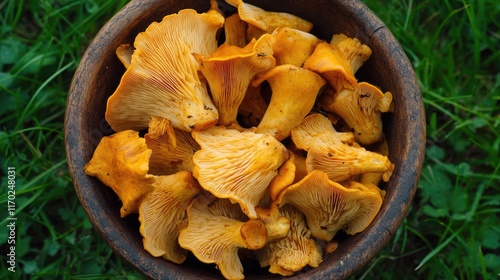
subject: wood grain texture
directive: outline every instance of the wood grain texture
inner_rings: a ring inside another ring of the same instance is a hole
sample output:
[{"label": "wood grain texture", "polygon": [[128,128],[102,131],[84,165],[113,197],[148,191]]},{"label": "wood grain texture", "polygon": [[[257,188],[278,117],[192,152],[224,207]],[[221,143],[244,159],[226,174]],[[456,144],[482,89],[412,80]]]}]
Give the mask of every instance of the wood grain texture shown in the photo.
[{"label": "wood grain texture", "polygon": [[[359,80],[373,83],[394,94],[395,112],[384,116],[384,126],[390,149],[390,158],[396,168],[389,183],[384,186],[387,192],[386,198],[380,212],[373,223],[363,233],[344,239],[337,251],[325,256],[319,268],[306,270],[286,279],[344,279],[367,264],[389,242],[404,219],[411,204],[419,178],[425,151],[425,123],[422,99],[415,74],[407,57],[397,41],[387,28],[365,5],[358,1],[308,0],[283,1],[247,0],[247,2],[269,10],[292,13],[315,23],[313,33],[320,38],[329,40],[333,34],[342,32],[351,37],[356,37],[373,49],[373,55],[361,68],[358,76]],[[136,35],[144,30],[152,21],[160,21],[164,16],[186,8],[193,8],[200,12],[207,11],[210,1],[138,0],[132,1],[103,27],[87,49],[75,74],[68,96],[65,120],[65,142],[68,165],[78,197],[96,230],[114,251],[151,279],[222,279],[220,273],[211,265],[202,264],[190,258],[180,266],[150,255],[143,248],[136,215],[122,220],[119,216],[120,203],[114,193],[95,178],[84,175],[83,166],[89,161],[101,137],[114,133],[105,122],[104,115],[107,98],[114,92],[125,69],[116,57],[115,50],[121,43],[132,43]],[[244,263],[246,279],[278,279],[282,277],[268,273],[266,269],[259,268],[257,263]]]}]

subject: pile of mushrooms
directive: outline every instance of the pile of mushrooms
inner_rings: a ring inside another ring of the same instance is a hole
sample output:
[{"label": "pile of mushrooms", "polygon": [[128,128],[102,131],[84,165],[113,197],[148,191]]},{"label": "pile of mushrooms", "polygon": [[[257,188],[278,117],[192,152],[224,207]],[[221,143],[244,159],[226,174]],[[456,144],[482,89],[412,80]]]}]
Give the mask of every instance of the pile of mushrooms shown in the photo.
[{"label": "pile of mushrooms", "polygon": [[126,70],[117,89],[108,99],[105,118],[116,133],[101,140],[85,169],[86,174],[96,177],[115,192],[122,203],[121,216],[138,215],[144,248],[153,256],[181,264],[190,252],[202,262],[214,264],[226,279],[244,279],[242,258],[254,258],[272,273],[289,276],[307,267],[319,267],[324,256],[343,244],[336,239],[338,231],[351,236],[368,228],[380,209],[385,193],[379,186],[390,179],[394,166],[388,158],[388,149],[382,129],[381,113],[393,111],[392,94],[366,82],[358,82],[355,73],[371,55],[371,49],[355,38],[336,33],[329,43],[311,34],[312,23],[293,15],[267,11],[239,0],[225,0],[238,11],[225,17],[213,0],[209,11],[202,13],[187,8],[155,22],[137,36],[133,45],[122,44],[115,52]]}]

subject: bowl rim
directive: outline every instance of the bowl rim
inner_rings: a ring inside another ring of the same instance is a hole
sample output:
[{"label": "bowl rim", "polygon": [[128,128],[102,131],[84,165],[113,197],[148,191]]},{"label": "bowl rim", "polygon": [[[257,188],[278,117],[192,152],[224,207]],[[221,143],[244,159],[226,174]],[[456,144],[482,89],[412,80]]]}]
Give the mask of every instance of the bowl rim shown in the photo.
[{"label": "bowl rim", "polygon": [[[338,265],[326,266],[322,269],[313,269],[286,278],[297,279],[312,277],[319,278],[325,277],[329,278],[342,279],[349,277],[366,264],[392,239],[407,214],[416,190],[425,153],[425,114],[418,81],[408,58],[394,36],[380,19],[363,3],[359,1],[346,1],[342,4],[348,9],[356,10],[360,15],[370,18],[371,40],[386,40],[391,43],[386,47],[393,53],[393,63],[402,66],[399,70],[399,75],[405,79],[405,83],[412,86],[414,90],[403,93],[413,100],[416,105],[411,114],[404,117],[409,119],[410,129],[417,132],[417,138],[409,135],[403,139],[408,157],[415,160],[398,166],[396,179],[390,183],[398,187],[397,194],[390,203],[391,207],[386,207],[380,211],[380,222],[367,228],[362,235],[356,235],[352,237],[354,243],[360,245],[352,248],[345,248],[342,255],[336,261]],[[101,60],[107,53],[96,42],[112,40],[118,36],[121,31],[111,27],[136,20],[142,12],[155,6],[160,0],[136,1],[132,0],[106,23],[94,38],[83,55],[82,59],[75,72],[68,95],[68,100],[65,116],[65,144],[67,163],[77,196],[96,231],[114,251],[139,271],[150,278],[191,279],[179,266],[154,257],[145,257],[135,251],[136,246],[128,245],[126,233],[122,232],[111,233],[104,228],[119,226],[120,221],[106,220],[107,214],[103,213],[104,209],[98,202],[105,198],[88,197],[83,192],[83,188],[94,180],[85,175],[82,167],[86,162],[81,157],[83,153],[80,146],[74,144],[78,142],[77,132],[83,125],[81,120],[72,117],[73,112],[82,108],[79,106],[86,91],[82,82],[89,78],[93,65],[87,62],[90,56]],[[169,269],[168,273],[156,270],[158,266]],[[354,267],[349,265],[354,259],[358,265]],[[372,249],[368,253],[363,250],[368,247]]]}]

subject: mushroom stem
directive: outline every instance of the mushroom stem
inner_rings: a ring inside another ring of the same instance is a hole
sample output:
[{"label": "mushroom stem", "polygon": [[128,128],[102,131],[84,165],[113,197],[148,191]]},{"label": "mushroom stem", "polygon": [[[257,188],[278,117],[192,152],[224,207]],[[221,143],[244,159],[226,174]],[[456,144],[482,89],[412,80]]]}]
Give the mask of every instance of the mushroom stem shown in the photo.
[{"label": "mushroom stem", "polygon": [[326,84],[325,80],[315,73],[309,70],[288,64],[284,64],[275,67],[262,75],[253,82],[254,86],[261,84],[266,79],[271,86],[272,92],[270,103],[263,117],[256,130],[257,133],[269,133],[281,141],[290,135],[291,130],[300,123],[303,119],[311,110],[314,105],[317,96],[321,89]]}]

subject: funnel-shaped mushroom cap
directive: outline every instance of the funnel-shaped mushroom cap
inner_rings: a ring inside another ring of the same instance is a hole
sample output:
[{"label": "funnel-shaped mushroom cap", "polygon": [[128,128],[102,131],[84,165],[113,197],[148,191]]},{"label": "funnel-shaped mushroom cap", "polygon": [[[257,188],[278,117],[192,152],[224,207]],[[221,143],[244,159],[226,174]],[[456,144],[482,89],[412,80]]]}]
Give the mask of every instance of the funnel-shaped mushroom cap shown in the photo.
[{"label": "funnel-shaped mushroom cap", "polygon": [[274,38],[273,50],[277,65],[290,64],[301,67],[305,61],[313,52],[316,46],[320,41],[317,37],[307,32],[292,28],[284,27],[275,30],[272,34]]},{"label": "funnel-shaped mushroom cap", "polygon": [[299,210],[290,205],[284,205],[280,210],[280,214],[290,220],[290,230],[285,238],[268,243],[265,247],[256,252],[256,256],[262,268],[270,265],[269,272],[286,276],[291,276],[296,272],[302,270],[305,266],[318,267],[322,260],[322,255],[319,248],[311,237],[311,231],[307,228],[304,216]]},{"label": "funnel-shaped mushroom cap", "polygon": [[270,103],[262,120],[257,127],[256,133],[269,133],[281,141],[290,135],[291,130],[300,123],[313,107],[317,96],[321,89],[325,84],[325,80],[312,71],[292,65],[285,64],[277,66],[263,74],[254,81],[254,85],[258,85],[265,80],[269,82],[272,92]]},{"label": "funnel-shaped mushroom cap", "polygon": [[276,29],[282,27],[289,27],[308,32],[313,28],[313,24],[297,16],[288,13],[268,11],[253,5],[245,3],[241,0],[226,0],[227,3],[238,8],[238,13],[241,19],[249,24],[258,28],[268,33],[272,33]]},{"label": "funnel-shaped mushroom cap", "polygon": [[233,202],[238,202],[243,212],[251,218],[257,218],[255,207],[265,192],[270,182],[277,175],[277,170],[288,158],[288,152],[285,146],[270,135],[250,132],[242,132],[222,127],[214,127],[206,130],[193,132],[193,136],[202,148],[194,154],[193,160],[195,165],[193,173],[203,188],[220,198],[229,198]]},{"label": "funnel-shaped mushroom cap", "polygon": [[177,242],[181,223],[185,219],[186,210],[191,201],[199,192],[202,189],[192,176],[191,172],[183,171],[172,175],[157,177],[155,184],[155,189],[146,196],[140,205],[139,210],[140,231],[143,237],[143,243],[144,247],[149,253],[155,257],[163,256],[162,257],[175,263],[181,263],[186,259],[187,251],[181,248]]},{"label": "funnel-shaped mushroom cap", "polygon": [[301,123],[291,131],[291,137],[293,141],[297,148],[307,151],[310,149],[311,143],[316,136],[322,133],[328,132],[334,134],[341,142],[346,143],[354,143],[354,134],[350,132],[337,132],[328,118],[320,114],[311,114],[303,119]]},{"label": "funnel-shaped mushroom cap", "polygon": [[357,38],[351,38],[343,34],[337,34],[332,37],[330,44],[338,49],[350,63],[352,71],[355,74],[365,61],[368,60],[372,53],[371,49],[366,45],[362,44]]},{"label": "funnel-shaped mushroom cap", "polygon": [[96,177],[107,186],[113,189],[123,204],[120,210],[121,218],[138,211],[140,202],[146,195],[154,189],[155,176],[148,174],[149,162],[151,151],[147,146],[144,138],[140,138],[138,132],[130,130],[126,130],[106,137],[103,137],[94,152],[92,159],[85,165],[84,170],[87,175]]},{"label": "funnel-shaped mushroom cap", "polygon": [[384,93],[378,88],[366,82],[362,82],[353,90],[345,89],[337,93],[333,97],[333,103],[326,108],[339,115],[353,131],[356,141],[363,145],[369,145],[381,141],[383,137],[381,113],[390,111],[392,104],[392,94],[389,92]]},{"label": "funnel-shaped mushroom cap", "polygon": [[224,26],[225,36],[225,44],[231,45],[243,48],[247,45],[246,36],[246,32],[247,26],[246,22],[242,20],[237,13],[236,13],[226,18]]},{"label": "funnel-shaped mushroom cap", "polygon": [[344,187],[338,183],[329,180],[327,174],[321,171],[315,170],[299,182],[285,189],[280,195],[277,201],[280,205],[291,204],[300,210],[306,217],[308,226],[311,231],[313,236],[325,241],[330,241],[341,228],[350,235],[360,232],[366,228],[376,216],[382,204],[382,198],[380,194],[373,191],[364,191],[357,188],[348,188]]},{"label": "funnel-shaped mushroom cap", "polygon": [[124,66],[124,67],[128,69],[131,63],[131,58],[134,51],[134,48],[129,44],[122,44],[117,48],[116,53],[117,57]]},{"label": "funnel-shaped mushroom cap", "polygon": [[258,40],[254,40],[243,48],[226,44],[223,44],[211,54],[207,56],[194,55],[200,63],[200,70],[207,81],[211,92],[213,101],[219,113],[219,124],[226,126],[235,123],[239,107],[244,97],[251,80],[255,75],[266,71],[275,66],[275,60],[272,54],[272,43],[273,39],[271,35],[263,36]]},{"label": "funnel-shaped mushroom cap", "polygon": [[374,173],[383,173],[383,177],[384,181],[388,181],[394,169],[394,166],[387,157],[374,152],[368,151],[361,147],[350,146],[341,142],[331,133],[322,133],[315,137],[311,144],[311,148],[309,149],[306,161],[308,173],[314,170],[320,170],[326,173],[331,181],[340,182],[349,178],[350,176],[369,172]]},{"label": "funnel-shaped mushroom cap", "polygon": [[124,74],[118,88],[108,100],[106,112],[106,120],[116,132],[127,129],[140,130],[146,128],[151,116],[159,116],[169,119],[174,127],[183,130],[188,131],[207,128],[215,124],[218,118],[217,110],[210,99],[205,86],[200,80],[198,74],[199,65],[192,53],[207,55],[213,52],[217,48],[216,31],[221,28],[224,21],[223,16],[214,10],[201,14],[193,10],[188,9],[165,17],[160,23],[154,22],[143,32],[138,35],[134,43],[135,51],[132,57],[130,66]]},{"label": "funnel-shaped mushroom cap", "polygon": [[192,158],[195,152],[200,149],[200,148],[189,132],[181,131],[170,126],[168,120],[164,119],[153,118],[149,126],[149,130],[145,137],[148,148],[152,150],[152,152],[149,164],[149,173],[156,175],[171,175],[184,170],[192,172],[194,165]]},{"label": "funnel-shaped mushroom cap", "polygon": [[208,263],[215,263],[223,275],[227,279],[242,279],[244,278],[242,265],[238,255],[238,248],[249,248],[253,249],[260,248],[265,245],[267,238],[267,233],[262,222],[258,220],[249,220],[241,211],[238,205],[232,204],[228,199],[218,199],[210,195],[200,195],[192,201],[191,205],[187,208],[188,218],[188,226],[180,232],[178,241],[180,246],[191,251],[201,262]]},{"label": "funnel-shaped mushroom cap", "polygon": [[332,87],[338,92],[344,88],[355,88],[357,81],[350,63],[339,49],[325,42],[321,42],[316,45],[316,47],[314,51],[305,62],[303,66],[305,68],[318,73],[327,80]]}]

